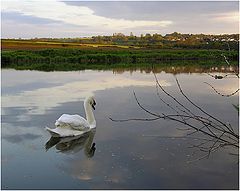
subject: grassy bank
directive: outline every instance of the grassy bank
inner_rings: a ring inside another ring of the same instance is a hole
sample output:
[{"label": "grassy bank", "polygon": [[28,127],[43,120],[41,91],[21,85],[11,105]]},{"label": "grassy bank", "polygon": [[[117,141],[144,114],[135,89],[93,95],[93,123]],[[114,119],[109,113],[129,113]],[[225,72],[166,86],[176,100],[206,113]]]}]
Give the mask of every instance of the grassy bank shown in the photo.
[{"label": "grassy bank", "polygon": [[227,56],[229,60],[238,60],[238,51],[200,50],[163,50],[131,49],[103,49],[99,48],[85,49],[79,49],[63,48],[61,49],[54,49],[32,50],[28,50],[2,51],[1,60],[1,67],[4,68],[29,69],[42,70],[74,70],[90,68],[92,69],[102,67],[114,67],[114,65],[142,65],[148,63],[161,63],[167,61],[206,60],[210,60],[220,62],[225,59],[220,55],[223,54]]}]

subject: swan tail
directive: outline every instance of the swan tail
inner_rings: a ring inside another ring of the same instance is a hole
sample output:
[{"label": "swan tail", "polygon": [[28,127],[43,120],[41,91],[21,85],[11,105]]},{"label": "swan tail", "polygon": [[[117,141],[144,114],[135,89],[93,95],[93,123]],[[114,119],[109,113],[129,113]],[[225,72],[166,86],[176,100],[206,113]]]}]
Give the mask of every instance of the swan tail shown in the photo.
[{"label": "swan tail", "polygon": [[46,130],[54,137],[60,137],[60,134],[54,131],[55,130],[48,127],[45,127]]}]

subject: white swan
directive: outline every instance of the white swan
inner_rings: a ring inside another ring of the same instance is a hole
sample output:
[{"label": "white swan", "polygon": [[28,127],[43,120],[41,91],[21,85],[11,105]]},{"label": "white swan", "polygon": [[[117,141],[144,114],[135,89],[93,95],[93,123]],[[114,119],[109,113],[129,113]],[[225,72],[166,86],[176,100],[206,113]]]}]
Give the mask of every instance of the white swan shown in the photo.
[{"label": "white swan", "polygon": [[52,136],[58,137],[77,136],[89,131],[90,130],[96,127],[96,121],[93,114],[92,107],[95,111],[95,107],[96,103],[94,98],[92,97],[94,96],[89,96],[91,97],[87,97],[84,102],[84,107],[86,115],[86,119],[76,114],[74,115],[64,114],[58,119],[57,119],[55,124],[56,128],[53,129],[46,127],[46,130],[50,132]]}]

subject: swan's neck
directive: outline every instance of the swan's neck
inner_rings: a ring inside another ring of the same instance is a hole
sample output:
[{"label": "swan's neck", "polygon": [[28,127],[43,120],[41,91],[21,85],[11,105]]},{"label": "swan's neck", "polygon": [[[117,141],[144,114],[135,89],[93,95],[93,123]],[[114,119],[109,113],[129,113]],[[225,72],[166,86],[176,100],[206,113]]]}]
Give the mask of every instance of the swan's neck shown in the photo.
[{"label": "swan's neck", "polygon": [[86,117],[87,120],[90,125],[90,126],[94,126],[95,127],[96,126],[96,122],[94,117],[91,105],[87,102],[84,102],[84,105]]}]

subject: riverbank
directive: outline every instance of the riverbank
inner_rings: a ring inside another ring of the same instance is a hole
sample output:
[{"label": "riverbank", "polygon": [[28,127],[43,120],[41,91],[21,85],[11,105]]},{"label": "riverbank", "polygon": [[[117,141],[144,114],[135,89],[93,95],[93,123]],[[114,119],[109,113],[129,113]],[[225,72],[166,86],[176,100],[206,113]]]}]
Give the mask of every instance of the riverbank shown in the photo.
[{"label": "riverbank", "polygon": [[179,61],[183,62],[188,61],[207,61],[205,62],[201,62],[201,65],[207,65],[211,61],[214,63],[220,63],[224,64],[224,59],[223,55],[227,56],[230,61],[238,61],[238,51],[206,50],[189,50],[167,49],[125,49],[121,48],[113,49],[104,48],[95,48],[85,49],[69,48],[53,49],[31,50],[14,50],[2,51],[1,58],[1,67],[4,68],[27,69],[48,71],[57,70],[71,70],[88,69],[111,68],[122,66],[125,67],[137,65],[161,64],[167,62],[172,62]]}]

